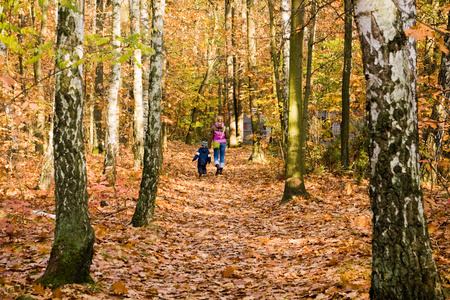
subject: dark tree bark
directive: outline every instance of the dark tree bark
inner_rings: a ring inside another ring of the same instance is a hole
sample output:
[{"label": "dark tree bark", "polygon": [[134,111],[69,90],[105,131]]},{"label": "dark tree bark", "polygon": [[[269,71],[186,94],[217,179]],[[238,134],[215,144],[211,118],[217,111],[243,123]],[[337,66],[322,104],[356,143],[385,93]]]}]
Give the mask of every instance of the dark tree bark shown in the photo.
[{"label": "dark tree bark", "polygon": [[367,84],[367,104],[369,123],[370,197],[373,214],[373,233],[372,248],[373,258],[370,295],[372,299],[443,299],[441,283],[432,254],[426,218],[424,213],[419,166],[417,113],[416,86],[417,71],[416,66],[417,51],[415,39],[406,37],[404,30],[414,25],[416,9],[414,0],[382,0],[375,2],[368,0],[355,0],[355,17],[359,31]]},{"label": "dark tree bark", "polygon": [[[83,57],[84,7],[84,0],[75,0],[65,5],[59,2],[58,13],[56,47],[56,68],[54,123],[54,156],[55,178],[56,225],[54,240],[47,268],[44,274],[38,281],[45,286],[49,285],[58,286],[70,283],[83,283],[92,281],[89,274],[93,255],[94,231],[90,224],[88,206],[83,134],[83,94],[82,65],[74,64]],[[62,70],[61,66],[70,66]]]},{"label": "dark tree bark", "polygon": [[156,201],[156,196],[162,157],[161,138],[162,127],[161,118],[162,83],[163,71],[163,37],[165,4],[165,0],[152,0],[152,30],[151,47],[155,50],[155,54],[151,56],[150,70],[148,119],[147,130],[144,142],[144,166],[138,201],[132,220],[133,227],[140,227],[148,225],[153,218]]},{"label": "dark tree bark", "polygon": [[307,195],[304,180],[305,150],[303,147],[306,133],[303,124],[303,97],[302,93],[303,79],[303,65],[302,67],[303,55],[304,21],[304,9],[302,0],[293,0],[291,9],[292,13],[291,24],[289,76],[289,94],[288,117],[288,129],[286,159],[286,177],[284,193],[282,198],[281,203],[289,202],[295,196],[302,196]]},{"label": "dark tree bark", "polygon": [[[104,149],[104,132],[102,126],[102,108],[104,105],[104,79],[103,62],[98,62],[96,66],[95,77],[95,83],[94,92],[95,96],[94,101],[94,127],[95,125],[94,134],[94,139],[93,152],[99,154],[103,153]],[[98,35],[103,36],[104,7],[103,0],[96,0],[97,9],[96,18],[96,31]]]},{"label": "dark tree bark", "polygon": [[353,9],[352,0],[344,0],[345,20],[345,28],[344,51],[344,62],[342,80],[342,119],[340,129],[341,127],[341,164],[344,169],[348,169],[349,165],[349,147],[350,101],[350,80],[352,64],[352,21]]}]

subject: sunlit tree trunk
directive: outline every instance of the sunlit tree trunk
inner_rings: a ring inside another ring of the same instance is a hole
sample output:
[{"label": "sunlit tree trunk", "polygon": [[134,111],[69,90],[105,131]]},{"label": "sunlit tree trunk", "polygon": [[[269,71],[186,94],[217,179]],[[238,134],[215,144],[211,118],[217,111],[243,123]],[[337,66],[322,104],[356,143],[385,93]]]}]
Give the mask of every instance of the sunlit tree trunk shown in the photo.
[{"label": "sunlit tree trunk", "polygon": [[264,161],[264,154],[261,142],[261,123],[258,103],[257,102],[257,98],[256,69],[256,46],[255,31],[254,0],[247,0],[247,34],[248,56],[248,62],[249,98],[251,113],[251,118],[253,141],[252,153],[249,160],[256,161]]},{"label": "sunlit tree trunk", "polygon": [[120,16],[121,0],[113,0],[112,3],[112,35],[113,35],[112,39],[115,61],[112,66],[110,76],[111,76],[110,83],[110,87],[107,110],[107,131],[106,152],[104,165],[105,169],[104,172],[106,175],[107,179],[111,184],[115,184],[116,178],[116,171],[117,157],[119,149],[119,136],[118,132],[119,124],[119,116],[118,97],[120,84],[121,70],[121,64],[118,60],[120,55],[120,42],[118,39],[121,34],[121,25]]},{"label": "sunlit tree trunk", "polygon": [[275,90],[277,98],[279,114],[281,126],[282,140],[284,142],[285,125],[284,114],[284,103],[282,85],[280,75],[280,64],[279,55],[277,50],[277,46],[276,37],[277,35],[275,23],[274,10],[273,0],[268,0],[269,14],[270,38],[270,52],[273,66],[275,83]]},{"label": "sunlit tree trunk", "polygon": [[[104,102],[104,77],[103,62],[98,62],[96,66],[95,76],[94,99],[94,134],[93,153],[103,153],[104,149],[104,132],[102,126],[102,113]],[[99,36],[103,36],[104,7],[104,3],[103,0],[96,0],[97,11],[96,12],[96,32]]]},{"label": "sunlit tree trunk", "polygon": [[303,99],[302,95],[303,77],[303,69],[302,64],[303,58],[304,18],[304,9],[302,0],[292,0],[292,8],[291,31],[290,41],[289,90],[288,123],[287,148],[286,155],[286,177],[284,193],[282,198],[281,203],[289,202],[293,196],[301,196],[306,195],[306,191],[303,172],[305,163],[305,149],[303,148],[305,136],[305,128],[303,128]]},{"label": "sunlit tree trunk", "polygon": [[50,188],[54,182],[54,162],[53,139],[53,123],[49,133],[49,139],[45,154],[44,160],[38,180],[37,188],[41,190],[46,190]]},{"label": "sunlit tree trunk", "polygon": [[162,157],[161,144],[161,133],[162,129],[161,116],[162,85],[163,69],[163,37],[165,4],[165,0],[152,0],[152,31],[151,46],[155,53],[151,58],[150,71],[149,96],[149,112],[148,125],[144,145],[144,165],[137,206],[131,222],[135,228],[148,225],[152,220],[154,213],[159,175]]},{"label": "sunlit tree trunk", "polygon": [[228,109],[230,134],[229,139],[229,147],[237,147],[236,128],[236,112],[234,102],[234,84],[235,82],[234,77],[233,58],[233,54],[234,50],[232,44],[232,9],[234,4],[233,0],[225,0],[225,20],[226,42],[226,63],[227,67],[226,94],[226,101]]},{"label": "sunlit tree trunk", "polygon": [[55,234],[49,261],[45,273],[39,280],[40,284],[58,286],[70,283],[83,283],[93,281],[89,275],[94,249],[94,231],[90,224],[87,193],[87,181],[84,152],[83,129],[83,94],[82,65],[74,65],[83,55],[84,17],[84,0],[75,0],[67,3],[67,1],[59,3],[57,29],[55,63],[56,78],[55,85],[54,132],[55,199],[56,209],[56,221]]},{"label": "sunlit tree trunk", "polygon": [[289,98],[289,65],[290,47],[290,43],[291,13],[291,9],[290,0],[281,0],[280,5],[280,13],[282,36],[282,84],[283,106],[283,116],[284,126],[282,126],[283,130],[283,140],[284,150],[286,153],[287,139],[288,128]]},{"label": "sunlit tree trunk", "polygon": [[[142,91],[143,91],[142,84],[142,74],[141,51],[140,49],[136,48],[133,54],[133,75],[134,80],[133,83],[134,105],[134,126],[133,130],[134,140],[133,148],[134,158],[134,167],[137,168],[141,167],[143,162],[143,150],[144,128],[143,110]],[[139,16],[140,12],[140,0],[130,0],[131,31],[132,36],[140,34],[140,20]]]},{"label": "sunlit tree trunk", "polygon": [[[302,115],[303,123],[304,138],[303,141],[302,148],[306,152],[307,145],[306,144],[308,138],[309,130],[309,126],[308,109],[309,103],[312,93],[312,61],[314,48],[316,27],[316,16],[317,12],[316,4],[312,2],[311,7],[311,19],[309,29],[309,33],[307,49],[308,49],[307,56],[307,61],[305,87],[305,93],[303,101],[303,117]],[[303,174],[306,174],[305,164],[303,164],[304,169],[302,170]]]},{"label": "sunlit tree trunk", "polygon": [[352,0],[344,0],[345,20],[345,30],[344,53],[344,60],[342,80],[342,119],[340,127],[341,141],[341,164],[344,169],[348,168],[350,163],[349,160],[349,139],[350,117],[350,82],[352,63],[352,19],[353,11]]},{"label": "sunlit tree trunk", "polygon": [[404,30],[414,25],[416,13],[415,0],[380,0],[375,2],[370,0],[355,0],[355,17],[359,31],[367,86],[367,104],[369,123],[370,197],[373,214],[373,229],[372,252],[373,257],[370,295],[372,299],[444,299],[439,276],[433,257],[424,209],[419,168],[417,102],[415,95],[417,73],[416,66],[417,51],[415,41],[405,36]]},{"label": "sunlit tree trunk", "polygon": [[[149,74],[150,70],[149,65],[150,61],[149,56],[150,55],[144,52],[142,55],[143,91],[142,94],[143,118],[144,122],[144,137],[146,130],[147,126],[148,112],[148,106]],[[148,0],[141,0],[141,8],[140,12],[141,22],[141,40],[144,45],[149,45],[150,43],[149,28],[150,24],[149,15]]]},{"label": "sunlit tree trunk", "polygon": [[[42,61],[40,57],[34,64],[34,74],[35,84],[37,85],[38,97],[39,113],[38,111],[37,126],[35,135],[43,141],[41,141],[36,143],[35,150],[41,154],[48,145],[44,146],[42,145],[46,143],[45,132],[45,114],[46,108],[45,93],[44,88],[41,81],[43,77],[42,66]],[[41,25],[38,39],[37,40],[36,47],[34,51],[34,55],[41,55],[42,51],[40,48],[44,45],[47,37],[48,12],[49,4],[48,0],[38,1],[41,9]]]}]

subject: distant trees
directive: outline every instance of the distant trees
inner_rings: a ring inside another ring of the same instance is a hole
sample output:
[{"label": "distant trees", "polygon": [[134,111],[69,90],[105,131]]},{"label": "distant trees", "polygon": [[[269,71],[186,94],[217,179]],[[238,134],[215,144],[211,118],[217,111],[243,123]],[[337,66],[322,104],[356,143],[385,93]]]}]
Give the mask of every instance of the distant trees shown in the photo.
[{"label": "distant trees", "polygon": [[416,90],[417,71],[416,62],[417,55],[416,42],[412,37],[407,38],[404,31],[415,24],[416,8],[414,0],[400,1],[386,1],[356,0],[355,5],[355,15],[359,31],[367,84],[366,94],[368,106],[370,173],[370,197],[373,214],[373,230],[372,249],[373,257],[370,295],[372,299],[443,299],[441,283],[433,257],[424,209],[419,168],[419,150]]},{"label": "distant trees", "polygon": [[55,62],[56,74],[54,120],[54,151],[56,222],[55,235],[48,265],[44,274],[38,281],[44,285],[59,286],[68,283],[83,283],[92,281],[89,274],[93,255],[94,231],[90,224],[88,208],[87,185],[84,150],[83,131],[83,77],[82,66],[79,62],[83,57],[84,17],[84,0],[76,0],[69,2],[58,2],[58,13]]}]

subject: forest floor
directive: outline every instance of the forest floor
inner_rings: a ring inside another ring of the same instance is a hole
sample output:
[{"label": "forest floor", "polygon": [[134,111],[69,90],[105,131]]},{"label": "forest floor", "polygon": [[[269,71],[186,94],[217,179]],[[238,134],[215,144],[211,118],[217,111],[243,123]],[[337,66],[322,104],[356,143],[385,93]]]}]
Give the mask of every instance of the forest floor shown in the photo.
[{"label": "forest floor", "polygon": [[[154,223],[146,228],[133,228],[130,224],[138,193],[141,171],[132,169],[131,154],[120,156],[116,192],[106,184],[101,172],[103,159],[102,155],[87,155],[89,204],[92,224],[96,233],[95,252],[90,272],[96,284],[84,285],[73,284],[51,291],[33,283],[43,274],[49,258],[55,222],[51,217],[37,212],[54,213],[53,190],[39,191],[31,189],[36,185],[40,162],[32,159],[17,160],[17,172],[0,173],[0,196],[3,200],[0,210],[0,299],[14,299],[23,293],[37,299],[290,299],[369,299],[371,264],[371,214],[366,181],[359,187],[352,176],[337,176],[327,173],[306,176],[306,187],[311,195],[309,199],[298,198],[285,205],[279,204],[284,188],[282,163],[275,159],[260,164],[247,162],[252,148],[227,149],[226,164],[223,176],[214,176],[215,167],[208,164],[208,175],[198,178],[196,163],[191,161],[198,147],[176,142],[170,144],[164,155],[164,162],[160,179]],[[425,189],[426,209],[434,253],[444,284],[450,288],[450,198],[435,187],[432,201],[429,190]],[[23,185],[21,194],[18,181]],[[434,208],[432,218],[430,202]]]}]

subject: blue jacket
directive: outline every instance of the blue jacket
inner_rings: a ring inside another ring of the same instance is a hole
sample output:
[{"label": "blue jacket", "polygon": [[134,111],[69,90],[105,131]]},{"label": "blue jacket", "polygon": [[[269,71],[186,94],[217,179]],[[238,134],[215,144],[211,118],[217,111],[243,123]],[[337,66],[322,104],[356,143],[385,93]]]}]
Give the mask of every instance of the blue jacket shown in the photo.
[{"label": "blue jacket", "polygon": [[206,165],[207,163],[211,163],[211,155],[207,147],[201,147],[196,153],[193,159],[194,162],[198,157],[198,165]]}]

